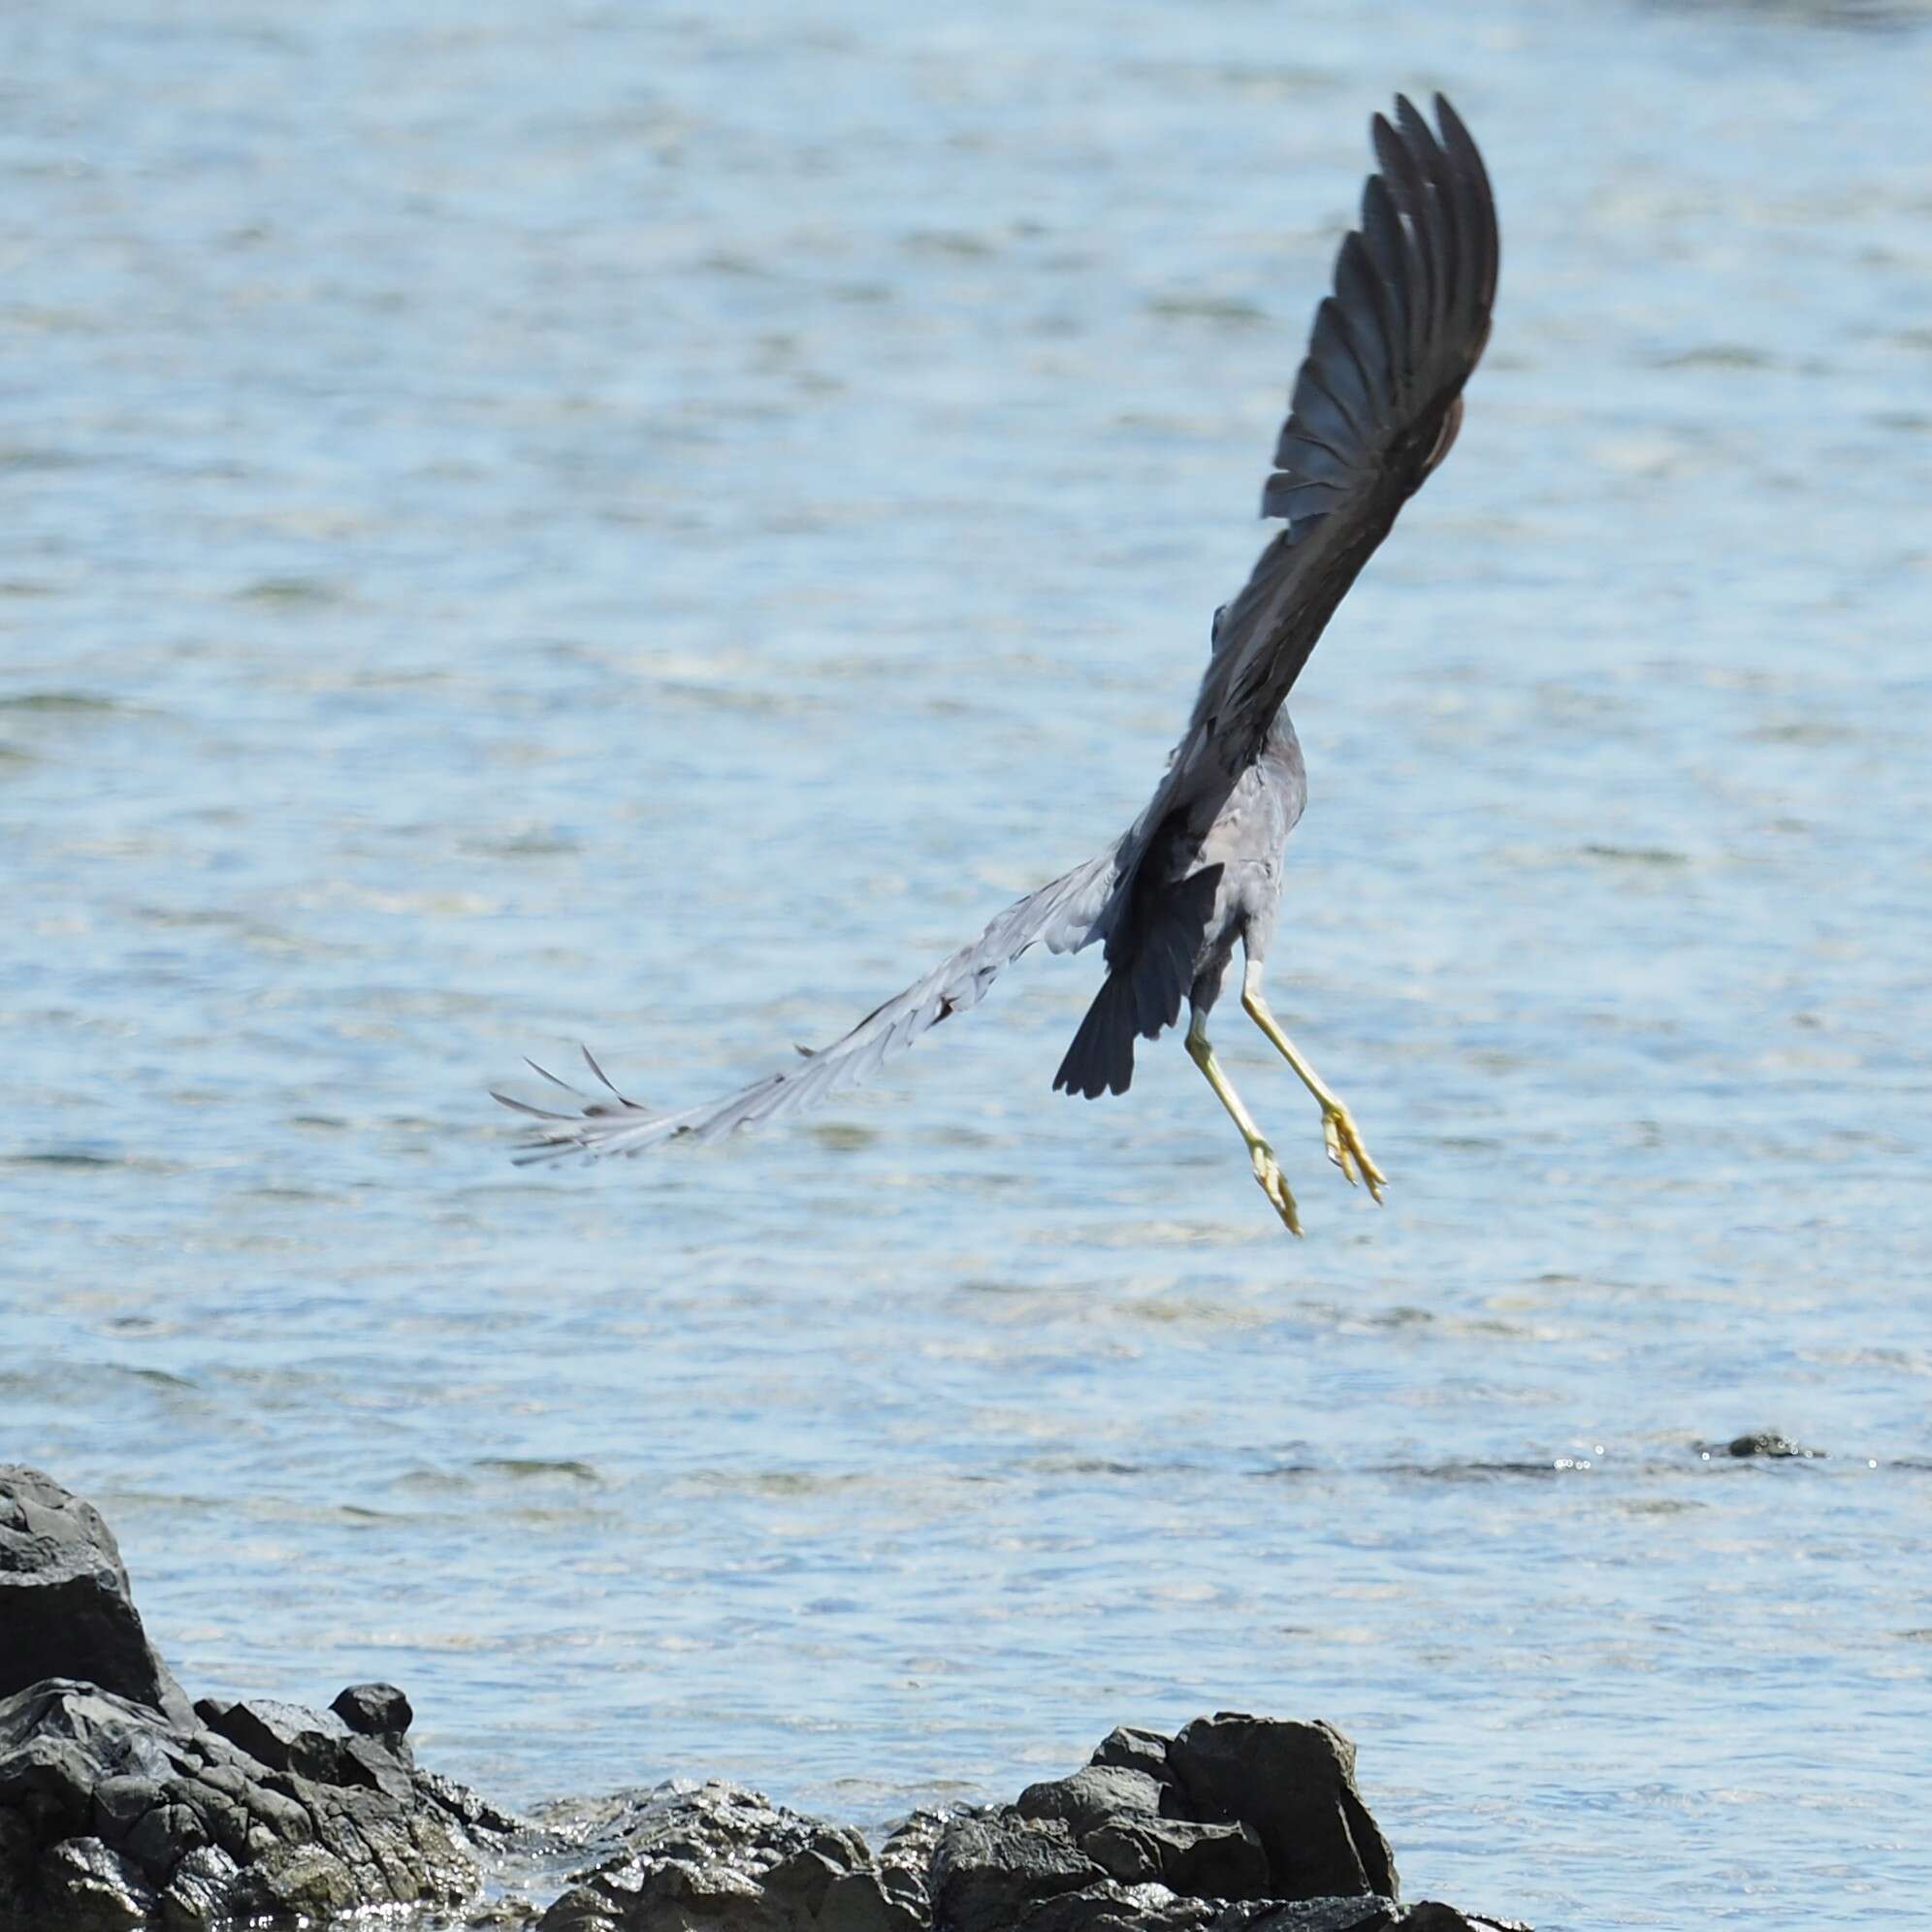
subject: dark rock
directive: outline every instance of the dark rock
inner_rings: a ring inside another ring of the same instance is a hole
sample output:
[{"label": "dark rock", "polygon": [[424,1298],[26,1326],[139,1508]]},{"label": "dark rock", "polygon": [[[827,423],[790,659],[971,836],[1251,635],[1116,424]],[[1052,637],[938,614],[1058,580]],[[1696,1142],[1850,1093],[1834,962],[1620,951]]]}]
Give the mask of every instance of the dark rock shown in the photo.
[{"label": "dark rock", "polygon": [[1532,1928],[1523,1921],[1465,1914],[1439,1901],[1423,1901],[1410,1908],[1400,1920],[1399,1932],[1532,1932]]},{"label": "dark rock", "polygon": [[1385,1932],[1399,1923],[1393,1862],[1353,1786],[1353,1747],[1330,1727],[1225,1716],[1192,1723],[1171,1742],[1145,1731],[1115,1731],[1073,1776],[1029,1786],[1014,1806],[950,1823],[932,1850],[931,1889],[935,1932]]},{"label": "dark rock", "polygon": [[892,1893],[859,1834],[792,1814],[751,1792],[721,1782],[696,1787],[675,1784],[614,1802],[595,1823],[596,1863],[580,1872],[539,1921],[543,1932],[660,1932],[699,1924],[719,1932],[925,1932],[927,1919]]},{"label": "dark rock", "polygon": [[1270,1868],[1256,1834],[1247,1824],[1161,1817],[1163,1805],[1172,1801],[1172,1787],[1143,1768],[1092,1763],[1067,1778],[1034,1785],[1023,1791],[1012,1811],[1021,1818],[1064,1821],[1077,1848],[1111,1880],[1128,1886],[1153,1883],[1195,1897],[1247,1899],[1267,1896]]},{"label": "dark rock", "polygon": [[1111,1883],[1049,1898],[1014,1923],[1014,1932],[1396,1932],[1402,1922],[1397,1909],[1386,1899],[1371,1896],[1294,1902],[1227,1902],[1176,1894],[1158,1884],[1124,1886]]},{"label": "dark rock", "polygon": [[193,1709],[208,1728],[232,1741],[259,1764],[330,1785],[359,1786],[383,1792],[401,1802],[409,1802],[414,1794],[411,1760],[384,1742],[356,1735],[335,1712],[323,1713],[280,1700],[253,1699],[235,1702],[202,1698]]},{"label": "dark rock", "polygon": [[931,1922],[930,1880],[934,1854],[946,1830],[964,1816],[981,1817],[979,1811],[950,1813],[922,1808],[895,1826],[878,1852],[877,1865],[882,1886],[888,1898],[912,1915],[918,1924],[924,1926]]},{"label": "dark rock", "polygon": [[170,1926],[199,1927],[221,1921],[237,1889],[240,1868],[235,1859],[217,1846],[208,1845],[189,1852],[179,1860],[162,1897],[163,1920]]},{"label": "dark rock", "polygon": [[1132,1726],[1118,1726],[1105,1738],[1093,1753],[1090,1761],[1094,1765],[1141,1770],[1165,1782],[1171,1775],[1168,1763],[1168,1739],[1156,1732]]},{"label": "dark rock", "polygon": [[335,1783],[350,1733],[338,1718],[321,1714],[294,1704],[273,1699],[229,1700],[202,1698],[194,1706],[196,1717],[209,1728],[237,1745],[259,1765]]},{"label": "dark rock", "polygon": [[1397,1871],[1386,1841],[1360,1798],[1354,1783],[1354,1746],[1327,1723],[1270,1721],[1223,1713],[1212,1719],[1197,1719],[1176,1733],[1168,1755],[1186,1815],[1250,1825],[1269,1862],[1268,1895],[1288,1901],[1376,1894],[1392,1899],[1399,1897]]},{"label": "dark rock", "polygon": [[1151,1884],[1125,1886],[1107,1881],[1045,1899],[1012,1922],[1016,1932],[1212,1932],[1219,1916],[1215,1907],[1204,1901],[1179,1897],[1160,1886]]},{"label": "dark rock", "polygon": [[[1369,1895],[1349,1898],[1321,1898],[1267,1907],[1257,1916],[1238,1921],[1241,1932],[1396,1932],[1407,1922],[1389,1898]],[[1226,1927],[1216,1927],[1216,1932],[1235,1932],[1233,1923]]]},{"label": "dark rock", "polygon": [[[1352,1747],[1329,1727],[1225,1717],[1198,1722],[1171,1745],[1149,1733],[1121,1733],[1103,1750],[1117,1759],[1029,1787],[1014,1805],[961,1813],[919,1812],[896,1827],[875,1855],[856,1835],[800,1817],[735,1787],[675,1785],[613,1801],[577,1822],[593,1852],[541,1920],[541,1932],[1465,1932],[1432,1904],[1405,1916],[1393,1897],[1394,1869],[1352,1787]],[[1290,1894],[1282,1876],[1343,1867],[1356,1875],[1348,1889]],[[1390,1888],[1361,1882],[1366,1866]]]},{"label": "dark rock", "polygon": [[1806,1448],[1780,1433],[1765,1431],[1738,1436],[1725,1445],[1725,1453],[1737,1459],[1751,1458],[1822,1460],[1825,1453]]},{"label": "dark rock", "polygon": [[1087,1831],[1129,1813],[1159,1814],[1164,1788],[1160,1781],[1140,1769],[1090,1765],[1065,1778],[1026,1787],[1012,1809],[1021,1817],[1034,1819],[1056,1819],[1066,1822],[1077,1841]]},{"label": "dark rock", "polygon": [[112,1532],[89,1506],[36,1471],[0,1468],[0,1926],[99,1932],[152,1923],[182,1932],[233,1919],[310,1919],[368,1908],[466,1902],[478,1885],[471,1843],[507,1831],[516,1823],[448,1780],[415,1772],[405,1736],[412,1715],[403,1693],[388,1686],[351,1686],[329,1714],[268,1699],[189,1704],[144,1636]]},{"label": "dark rock", "polygon": [[[152,1707],[71,1681],[51,1680],[0,1700],[0,1923],[46,1928],[130,1926],[152,1922],[184,1932],[228,1918],[318,1916],[370,1906],[463,1902],[478,1881],[471,1849],[444,1805],[405,1785],[402,1795],[362,1783],[360,1764],[348,1760],[335,1779],[269,1763],[212,1729],[177,1727]],[[371,1740],[352,1743],[379,1755]]]},{"label": "dark rock", "polygon": [[181,1856],[208,1844],[209,1833],[198,1812],[187,1803],[164,1802],[149,1808],[127,1836],[121,1849],[146,1873],[171,1877]]},{"label": "dark rock", "polygon": [[1268,1897],[1270,1864],[1253,1828],[1245,1824],[1152,1818],[1145,1819],[1113,1819],[1086,1832],[1079,1841],[1081,1849],[1121,1884],[1158,1883],[1180,1894],[1241,1901]]},{"label": "dark rock", "polygon": [[527,1821],[491,1804],[472,1789],[444,1775],[416,1768],[411,1777],[416,1797],[445,1813],[467,1836],[486,1840],[529,1833]]},{"label": "dark rock", "polygon": [[93,1819],[98,1833],[106,1842],[116,1846],[126,1840],[145,1816],[162,1803],[162,1787],[155,1780],[136,1775],[118,1775],[103,1780],[93,1787]]},{"label": "dark rock", "polygon": [[1031,1923],[1030,1911],[1054,1895],[1111,1884],[1104,1869],[1078,1850],[1064,1821],[1028,1819],[1011,1812],[1001,1816],[958,1819],[942,1833],[934,1854],[929,1882],[935,1926],[946,1932],[1009,1932]]},{"label": "dark rock", "polygon": [[48,1920],[68,1932],[116,1932],[145,1926],[157,1911],[157,1899],[137,1866],[94,1837],[76,1837],[56,1845],[47,1860],[43,1880]]},{"label": "dark rock", "polygon": [[0,1465],[0,1627],[8,1638],[0,1653],[0,1697],[48,1678],[68,1678],[89,1683],[186,1722],[191,1712],[180,1689],[146,1640],[116,1543],[107,1525],[91,1506],[38,1470],[16,1465]]},{"label": "dark rock", "polygon": [[413,1710],[405,1694],[394,1685],[370,1683],[346,1687],[333,1701],[330,1709],[352,1732],[395,1743],[401,1739],[413,1722]]}]

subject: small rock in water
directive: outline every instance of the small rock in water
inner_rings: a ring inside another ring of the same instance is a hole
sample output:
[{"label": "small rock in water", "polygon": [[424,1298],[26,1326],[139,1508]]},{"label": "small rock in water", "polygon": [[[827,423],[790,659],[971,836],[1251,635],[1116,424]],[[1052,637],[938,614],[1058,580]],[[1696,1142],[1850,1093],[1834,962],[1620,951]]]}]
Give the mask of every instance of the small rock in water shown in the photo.
[{"label": "small rock in water", "polygon": [[1823,1460],[1824,1453],[1804,1447],[1778,1432],[1763,1431],[1738,1436],[1726,1444],[1726,1453],[1736,1459],[1752,1458]]}]

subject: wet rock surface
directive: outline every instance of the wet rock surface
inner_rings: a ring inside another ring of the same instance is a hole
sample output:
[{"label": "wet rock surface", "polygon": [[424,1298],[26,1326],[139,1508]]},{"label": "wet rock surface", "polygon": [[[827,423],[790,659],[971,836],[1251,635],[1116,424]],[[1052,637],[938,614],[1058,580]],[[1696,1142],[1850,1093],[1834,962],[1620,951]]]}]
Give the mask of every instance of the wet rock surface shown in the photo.
[{"label": "wet rock surface", "polygon": [[1352,1745],[1330,1726],[1225,1715],[1196,1721],[1172,1739],[1144,1730],[1119,1730],[1104,1740],[1085,1768],[1028,1787],[1012,1805],[914,1815],[873,1852],[856,1833],[795,1815],[730,1784],[672,1785],[600,1808],[585,1828],[589,1859],[540,1919],[541,1932],[685,1932],[699,1925],[726,1932],[1499,1932],[1513,1921],[1468,1916],[1435,1901],[1402,1907],[1386,1844],[1355,1791]]},{"label": "wet rock surface", "polygon": [[859,1833],[792,1813],[736,1786],[671,1784],[611,1807],[595,1838],[594,1856],[539,1919],[542,1932],[620,1932],[620,1928],[680,1928],[699,1923],[744,1932],[921,1932],[929,1924],[921,1878],[915,1864],[877,1860]]},{"label": "wet rock surface", "polygon": [[[145,1638],[113,1539],[94,1510],[36,1471],[0,1467],[0,1932],[114,1932],[312,1924],[387,1907],[386,1919],[491,1932],[1498,1932],[1512,1921],[1467,1916],[1434,1901],[1403,1908],[1390,1849],[1355,1788],[1355,1747],[1333,1726],[1227,1714],[1196,1720],[1174,1736],[1124,1726],[1104,1738],[1085,1766],[1029,1787],[1009,1806],[914,1814],[875,1848],[855,1830],[795,1814],[735,1785],[676,1783],[563,1812],[547,1830],[526,1825],[413,1760],[409,1700],[392,1685],[351,1685],[326,1712],[272,1699],[187,1701]],[[528,1892],[478,1903],[486,1868],[526,1873]]]},{"label": "wet rock surface", "polygon": [[[476,1889],[475,1819],[466,1819],[398,1759],[376,1768],[347,1756],[335,1768],[307,1758],[271,1764],[244,1743],[207,1726],[177,1725],[152,1708],[74,1680],[53,1678],[0,1700],[0,1924],[56,1927],[209,1926],[236,1917],[324,1917],[375,1905],[462,1902]],[[237,1723],[239,1738],[274,1737],[289,1707],[274,1706],[257,1727]],[[371,1756],[381,1748],[357,1738]]]},{"label": "wet rock surface", "polygon": [[38,1470],[0,1465],[0,1689],[1,1697],[48,1678],[78,1677],[182,1721],[190,1716],[186,1697],[148,1642],[133,1602],[127,1574],[113,1533],[94,1508]]},{"label": "wet rock surface", "polygon": [[0,1467],[0,1927],[102,1932],[155,1924],[178,1932],[239,1920],[311,1921],[375,1906],[464,1903],[478,1889],[477,1848],[499,1841],[515,1823],[453,1782],[418,1771],[407,1744],[408,1701],[391,1686],[351,1686],[327,1713],[268,1699],[190,1704],[145,1639],[111,1532],[90,1507],[37,1471]]},{"label": "wet rock surface", "polygon": [[1387,1843],[1360,1797],[1354,1780],[1355,1747],[1329,1723],[1273,1723],[1236,1714],[1193,1721],[1173,1739],[1169,1758],[1178,1804],[1191,1814],[1238,1820],[1254,1835],[1267,1858],[1268,1882],[1275,1895],[1291,1898],[1400,1893],[1396,1868]]},{"label": "wet rock surface", "polygon": [[1103,1740],[1085,1768],[1028,1787],[1013,1805],[954,1819],[940,1828],[929,1866],[933,1925],[940,1932],[1083,1932],[1088,1928],[1161,1928],[1161,1932],[1375,1932],[1423,1922],[1399,1905],[1395,1863],[1354,1786],[1354,1747],[1331,1726],[1226,1715],[1197,1720],[1173,1737],[1123,1727]]}]

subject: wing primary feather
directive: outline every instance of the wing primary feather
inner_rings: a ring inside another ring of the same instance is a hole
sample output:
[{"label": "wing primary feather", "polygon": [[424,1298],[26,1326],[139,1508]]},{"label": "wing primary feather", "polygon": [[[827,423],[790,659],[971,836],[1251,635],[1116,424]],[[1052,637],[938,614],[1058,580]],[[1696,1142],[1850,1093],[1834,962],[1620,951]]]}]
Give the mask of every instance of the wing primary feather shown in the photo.
[{"label": "wing primary feather", "polygon": [[1407,238],[1387,179],[1376,174],[1366,182],[1363,198],[1361,234],[1377,277],[1387,291],[1390,308],[1385,329],[1398,405],[1405,396],[1413,373],[1416,307],[1412,268]]},{"label": "wing primary feather", "polygon": [[1370,389],[1348,336],[1339,302],[1331,294],[1318,305],[1308,363],[1324,390],[1341,414],[1357,447],[1373,437],[1376,416]]},{"label": "wing primary feather", "polygon": [[559,1121],[572,1120],[572,1115],[539,1108],[492,1088],[490,1096],[504,1106],[535,1118]]},{"label": "wing primary feather", "polygon": [[1425,119],[1406,96],[1397,96],[1397,118],[1403,144],[1413,160],[1422,200],[1418,215],[1419,230],[1432,256],[1433,279],[1432,333],[1439,335],[1458,313],[1457,283],[1464,257],[1458,243],[1456,208],[1449,186],[1450,168],[1444,153]]},{"label": "wing primary feather", "polygon": [[1420,357],[1436,310],[1435,278],[1430,253],[1423,238],[1427,197],[1412,154],[1386,118],[1378,114],[1374,122],[1376,148],[1390,195],[1401,217],[1404,258],[1410,267],[1407,322],[1408,341],[1412,360]]},{"label": "wing primary feather", "polygon": [[1110,961],[1131,913],[1133,881],[1162,825],[1208,826],[1247,765],[1259,756],[1280,707],[1347,590],[1448,446],[1461,411],[1461,394],[1487,342],[1498,250],[1489,180],[1461,118],[1438,103],[1439,135],[1406,97],[1398,97],[1391,113],[1372,115],[1368,128],[1376,163],[1362,191],[1360,226],[1343,240],[1335,260],[1332,292],[1318,306],[1262,497],[1263,514],[1287,518],[1289,529],[1268,545],[1220,624],[1188,728],[1127,848],[1109,927]]},{"label": "wing primary feather", "polygon": [[1269,478],[1264,488],[1262,511],[1263,518],[1283,518],[1295,522],[1326,513],[1336,499],[1336,487],[1328,481],[1304,479],[1287,473],[1276,473]]},{"label": "wing primary feather", "polygon": [[1338,368],[1344,368],[1362,425],[1361,434],[1363,440],[1371,438],[1383,406],[1371,369],[1374,357],[1366,354],[1356,340],[1355,328],[1343,300],[1336,294],[1326,298],[1318,314],[1325,315]]},{"label": "wing primary feather", "polygon": [[1492,192],[1486,166],[1466,127],[1446,97],[1437,92],[1433,102],[1446,151],[1453,157],[1469,225],[1468,230],[1478,241],[1479,267],[1474,291],[1477,310],[1486,313],[1494,299],[1499,261],[1499,241]]},{"label": "wing primary feather", "polygon": [[1277,442],[1273,460],[1278,468],[1291,471],[1309,481],[1328,481],[1345,485],[1351,476],[1352,467],[1349,457],[1304,428],[1291,415]]},{"label": "wing primary feather", "polygon": [[1393,393],[1388,342],[1391,331],[1387,303],[1362,234],[1353,230],[1345,239],[1337,259],[1336,278],[1337,308],[1378,414],[1389,409]]},{"label": "wing primary feather", "polygon": [[1291,410],[1305,435],[1321,441],[1346,463],[1345,449],[1359,447],[1364,435],[1327,380],[1320,361],[1312,353],[1303,364],[1292,394]]},{"label": "wing primary feather", "polygon": [[635,1107],[639,1105],[629,1100],[616,1088],[587,1046],[580,1044],[580,1052],[593,1075],[608,1091],[626,1107]]}]

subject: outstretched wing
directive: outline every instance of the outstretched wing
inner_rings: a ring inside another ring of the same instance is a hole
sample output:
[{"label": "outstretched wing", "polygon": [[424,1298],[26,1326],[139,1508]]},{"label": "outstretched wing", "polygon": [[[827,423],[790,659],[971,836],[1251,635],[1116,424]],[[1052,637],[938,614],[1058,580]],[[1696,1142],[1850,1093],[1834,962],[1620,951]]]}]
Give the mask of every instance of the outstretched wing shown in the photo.
[{"label": "outstretched wing", "polygon": [[558,1158],[577,1150],[591,1155],[634,1154],[672,1139],[713,1140],[736,1129],[761,1125],[808,1110],[859,1083],[941,1021],[979,1003],[998,974],[1037,943],[1057,953],[1077,950],[1094,935],[1094,920],[1111,893],[1117,860],[1117,846],[1021,899],[999,915],[975,941],[958,950],[920,980],[875,1010],[834,1044],[720,1100],[675,1113],[656,1113],[618,1093],[586,1049],[585,1060],[604,1092],[585,1096],[538,1067],[543,1078],[573,1096],[573,1110],[559,1112],[498,1092],[494,1098],[538,1122],[523,1145],[519,1164]]},{"label": "outstretched wing", "polygon": [[1462,392],[1487,342],[1498,271],[1499,238],[1487,173],[1472,140],[1446,99],[1436,96],[1437,135],[1406,98],[1398,97],[1394,126],[1378,113],[1370,125],[1379,167],[1364,187],[1361,225],[1340,244],[1331,295],[1321,302],[1263,497],[1263,515],[1289,519],[1216,627],[1215,643],[1187,731],[1137,833],[1147,839],[1178,808],[1205,824],[1259,752],[1274,718],[1331,616],[1406,501],[1447,453],[1461,421]]}]

